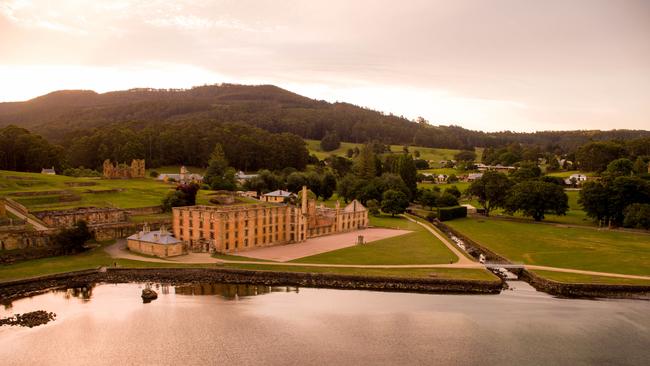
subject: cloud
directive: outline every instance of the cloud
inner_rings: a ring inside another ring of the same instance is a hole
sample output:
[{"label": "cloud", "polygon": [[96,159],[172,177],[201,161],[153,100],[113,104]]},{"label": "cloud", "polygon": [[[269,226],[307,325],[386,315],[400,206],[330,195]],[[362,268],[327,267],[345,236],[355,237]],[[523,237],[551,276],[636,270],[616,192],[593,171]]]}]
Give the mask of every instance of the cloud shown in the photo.
[{"label": "cloud", "polygon": [[[647,125],[650,95],[650,2],[583,0],[568,2],[512,0],[496,0],[492,2],[415,0],[396,6],[392,0],[327,1],[221,0],[199,1],[59,0],[54,7],[48,1],[0,0],[0,67],[21,72],[33,67],[36,74],[22,73],[26,79],[8,79],[17,84],[1,89],[0,99],[37,96],[47,86],[54,89],[77,85],[102,91],[110,87],[150,86],[174,87],[223,81],[247,83],[274,83],[318,99],[346,101],[410,117],[422,115],[433,122],[457,124],[473,128],[526,130],[542,128],[606,128],[619,127],[641,128]],[[193,76],[202,75],[206,81],[190,78],[185,83],[177,73],[189,71]],[[75,83],[56,77],[63,68]],[[74,77],[75,67],[88,81]],[[10,96],[12,89],[25,91]]]}]

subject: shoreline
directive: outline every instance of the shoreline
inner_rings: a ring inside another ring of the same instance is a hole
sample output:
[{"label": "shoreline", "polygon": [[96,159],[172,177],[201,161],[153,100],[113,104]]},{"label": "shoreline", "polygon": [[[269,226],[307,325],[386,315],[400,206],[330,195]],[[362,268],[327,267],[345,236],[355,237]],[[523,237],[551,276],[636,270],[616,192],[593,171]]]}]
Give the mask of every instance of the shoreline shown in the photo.
[{"label": "shoreline", "polygon": [[0,298],[3,302],[36,295],[53,289],[79,287],[92,283],[158,282],[173,285],[210,282],[215,283],[243,284],[277,286],[290,286],[318,288],[425,293],[467,294],[499,294],[505,285],[503,281],[464,280],[425,278],[411,278],[380,276],[368,276],[297,272],[289,272],[212,268],[100,268],[95,269],[63,273],[4,282],[0,282]]},{"label": "shoreline", "polygon": [[[82,287],[95,283],[157,282],[172,285],[178,285],[198,283],[218,283],[317,288],[439,294],[499,294],[507,285],[503,278],[499,281],[464,280],[430,278],[411,278],[380,276],[369,276],[334,274],[213,268],[98,268],[89,270],[76,271],[4,282],[0,282],[0,303],[10,302],[21,298],[34,296],[54,289]],[[537,290],[555,296],[567,298],[598,298],[621,299],[650,300],[650,285],[624,285],[569,283],[563,283],[545,279],[530,271],[520,269],[518,276]]]}]

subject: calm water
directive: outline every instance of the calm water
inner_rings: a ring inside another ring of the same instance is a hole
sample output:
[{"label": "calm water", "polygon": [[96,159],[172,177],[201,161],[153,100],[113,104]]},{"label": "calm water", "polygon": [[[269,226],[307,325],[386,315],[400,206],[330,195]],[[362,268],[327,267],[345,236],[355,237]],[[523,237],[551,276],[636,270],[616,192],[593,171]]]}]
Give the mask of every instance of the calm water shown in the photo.
[{"label": "calm water", "polygon": [[115,365],[264,364],[393,365],[397,364],[544,365],[621,364],[650,365],[650,302],[621,300],[576,300],[558,299],[535,291],[525,283],[513,282],[518,289],[498,295],[473,296],[416,294],[220,285],[176,287],[158,287],[159,299],[143,305],[140,295],[143,284],[96,285],[93,289],[50,293],[16,301],[0,311],[1,317],[36,310],[57,312],[57,320],[46,325],[34,328],[0,327],[0,365]]}]

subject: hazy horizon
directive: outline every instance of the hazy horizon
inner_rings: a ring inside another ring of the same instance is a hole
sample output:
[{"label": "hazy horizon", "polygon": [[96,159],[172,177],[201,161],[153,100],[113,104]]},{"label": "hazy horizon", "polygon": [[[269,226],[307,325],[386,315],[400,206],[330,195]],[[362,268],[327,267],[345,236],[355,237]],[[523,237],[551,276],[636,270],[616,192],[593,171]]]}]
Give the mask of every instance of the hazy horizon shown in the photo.
[{"label": "hazy horizon", "polygon": [[329,2],[217,1],[153,1],[144,3],[132,1],[58,2],[56,9],[41,1],[0,1],[0,81],[0,101],[23,101],[58,90],[81,89],[102,92],[135,88],[186,88],[214,83],[271,84],[314,99],[345,102],[413,119],[420,115],[436,125],[456,125],[475,130],[504,131],[648,129],[650,111],[650,1],[528,1],[502,0],[490,2],[468,1],[414,1],[396,6],[390,1]]}]

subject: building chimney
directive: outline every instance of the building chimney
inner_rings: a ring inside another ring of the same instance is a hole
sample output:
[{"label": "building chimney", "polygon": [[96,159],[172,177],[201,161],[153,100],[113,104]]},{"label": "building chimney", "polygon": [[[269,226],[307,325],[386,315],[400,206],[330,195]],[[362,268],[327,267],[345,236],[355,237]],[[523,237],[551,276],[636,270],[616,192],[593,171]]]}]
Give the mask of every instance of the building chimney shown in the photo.
[{"label": "building chimney", "polygon": [[307,214],[307,203],[308,201],[307,186],[303,185],[302,190],[302,202],[301,200],[302,208],[302,214]]}]

